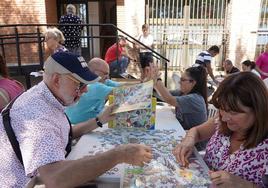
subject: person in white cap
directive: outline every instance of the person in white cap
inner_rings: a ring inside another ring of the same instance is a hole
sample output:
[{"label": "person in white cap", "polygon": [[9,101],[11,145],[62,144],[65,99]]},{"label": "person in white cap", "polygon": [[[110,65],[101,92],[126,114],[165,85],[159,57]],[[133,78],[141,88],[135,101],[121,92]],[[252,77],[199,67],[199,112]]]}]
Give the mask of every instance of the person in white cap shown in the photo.
[{"label": "person in white cap", "polygon": [[90,72],[84,59],[80,56],[65,52],[58,52],[49,57],[44,64],[44,80],[18,97],[14,102],[9,104],[2,112],[0,119],[0,141],[1,145],[0,150],[1,155],[0,158],[1,163],[0,176],[1,187],[24,187],[39,177],[46,187],[74,187],[85,183],[95,178],[119,163],[127,163],[135,165],[141,165],[151,160],[152,156],[150,147],[144,145],[134,144],[130,144],[118,146],[106,152],[93,156],[85,157],[81,159],[68,161],[64,159],[66,155],[70,150],[71,138],[75,138],[89,132],[92,124],[98,126],[114,118],[110,113],[112,109],[112,105],[97,119],[92,119],[81,123],[72,128],[69,124],[68,120],[64,112],[65,107],[70,105],[77,101],[82,93],[86,92],[86,84],[92,83],[98,81],[99,77]]}]

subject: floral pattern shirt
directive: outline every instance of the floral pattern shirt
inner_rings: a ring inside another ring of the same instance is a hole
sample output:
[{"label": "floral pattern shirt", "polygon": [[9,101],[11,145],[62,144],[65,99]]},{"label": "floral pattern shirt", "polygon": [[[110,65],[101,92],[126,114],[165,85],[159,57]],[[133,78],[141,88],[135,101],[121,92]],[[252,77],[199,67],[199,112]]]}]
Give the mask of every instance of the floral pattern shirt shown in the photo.
[{"label": "floral pattern shirt", "polygon": [[263,141],[256,146],[258,147],[248,149],[244,149],[241,144],[240,149],[229,155],[230,141],[230,136],[226,136],[222,134],[220,134],[218,128],[216,132],[211,138],[207,145],[206,152],[204,159],[210,169],[217,170],[224,170],[234,175],[240,176],[241,178],[259,185],[263,187],[262,180],[263,175],[266,173],[266,163],[268,160],[268,138]]},{"label": "floral pattern shirt", "polygon": [[38,85],[31,88],[16,99],[10,111],[11,125],[19,142],[23,160],[24,166],[20,163],[12,148],[9,140],[3,126],[2,117],[0,117],[0,162],[1,166],[0,171],[0,188],[24,188],[31,176],[37,175],[39,167],[55,162],[65,160],[65,148],[68,142],[68,138],[70,127],[67,119],[64,113],[65,108],[54,96],[50,91],[44,82],[40,82]]}]

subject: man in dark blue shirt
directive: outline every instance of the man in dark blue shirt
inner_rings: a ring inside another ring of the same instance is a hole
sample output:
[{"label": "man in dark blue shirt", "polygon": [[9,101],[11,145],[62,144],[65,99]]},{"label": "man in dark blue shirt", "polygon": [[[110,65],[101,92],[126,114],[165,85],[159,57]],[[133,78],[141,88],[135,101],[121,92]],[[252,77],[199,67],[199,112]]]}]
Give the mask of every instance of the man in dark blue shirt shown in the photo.
[{"label": "man in dark blue shirt", "polygon": [[60,25],[59,27],[60,29],[63,33],[65,37],[65,46],[69,51],[74,53],[78,55],[81,55],[81,41],[80,34],[81,36],[81,31],[83,28],[83,26],[79,24],[81,24],[83,23],[81,19],[76,15],[76,9],[74,5],[70,4],[68,4],[66,10],[67,14],[63,16],[61,16],[59,23],[60,24],[78,24],[78,25],[74,25],[68,26]]}]

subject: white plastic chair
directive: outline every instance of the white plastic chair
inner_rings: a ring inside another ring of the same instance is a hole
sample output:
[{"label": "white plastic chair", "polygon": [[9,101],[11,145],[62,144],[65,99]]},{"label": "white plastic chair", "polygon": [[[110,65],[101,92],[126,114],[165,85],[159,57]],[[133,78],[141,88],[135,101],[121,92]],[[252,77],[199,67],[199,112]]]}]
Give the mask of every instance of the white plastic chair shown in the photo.
[{"label": "white plastic chair", "polygon": [[208,118],[212,118],[213,117],[217,114],[218,110],[213,104],[208,104]]},{"label": "white plastic chair", "polygon": [[173,83],[174,81],[175,89],[181,90],[180,89],[180,83],[179,85],[180,80],[180,76],[174,72],[173,71],[172,77]]},{"label": "white plastic chair", "polygon": [[263,81],[265,84],[268,90],[268,78],[264,79]]}]

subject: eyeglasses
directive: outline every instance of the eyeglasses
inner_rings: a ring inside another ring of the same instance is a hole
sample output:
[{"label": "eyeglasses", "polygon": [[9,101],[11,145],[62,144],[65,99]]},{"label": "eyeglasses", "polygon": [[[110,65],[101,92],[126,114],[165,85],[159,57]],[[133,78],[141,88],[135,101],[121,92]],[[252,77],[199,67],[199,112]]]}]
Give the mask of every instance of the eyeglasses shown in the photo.
[{"label": "eyeglasses", "polygon": [[181,77],[180,80],[182,82],[187,81],[192,82],[194,80],[190,79],[186,79]]},{"label": "eyeglasses", "polygon": [[71,76],[67,74],[66,76],[68,76],[66,77],[73,81],[79,84],[77,88],[78,91],[80,91],[84,89],[84,88],[88,85],[77,80]]}]

